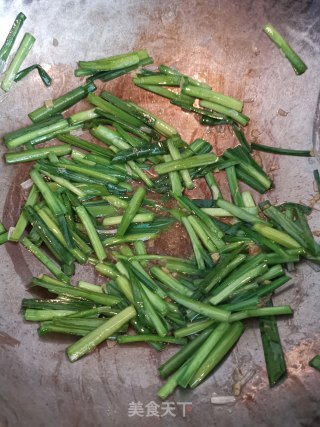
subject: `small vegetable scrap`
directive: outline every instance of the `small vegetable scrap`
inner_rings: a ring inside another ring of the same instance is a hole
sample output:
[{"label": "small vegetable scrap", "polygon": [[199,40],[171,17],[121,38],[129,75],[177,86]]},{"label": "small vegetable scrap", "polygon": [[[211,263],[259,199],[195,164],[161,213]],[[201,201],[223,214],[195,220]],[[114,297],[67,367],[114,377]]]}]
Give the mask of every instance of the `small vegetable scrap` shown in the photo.
[{"label": "small vegetable scrap", "polygon": [[320,355],[316,355],[314,358],[309,361],[309,365],[319,371],[320,371]]},{"label": "small vegetable scrap", "polygon": [[[142,67],[153,62],[145,49],[93,61],[81,61],[74,75],[87,77],[87,82],[29,113],[32,124],[3,136],[8,152],[4,156],[7,165],[33,161],[30,172],[30,190],[17,222],[9,232],[0,224],[0,244],[10,241],[20,243],[44,265],[46,273],[31,279],[31,286],[46,289],[53,297],[22,299],[25,320],[40,322],[39,337],[52,332],[73,335],[77,338],[66,350],[69,361],[74,362],[93,350],[105,340],[114,340],[120,345],[144,341],[156,351],[163,350],[168,343],[180,346],[179,350],[159,367],[160,376],[167,380],[157,393],[164,400],[179,386],[195,388],[210,375],[243,335],[248,318],[258,318],[270,387],[287,374],[277,323],[277,316],[290,316],[294,312],[289,305],[273,306],[272,295],[290,280],[285,269],[303,260],[320,264],[320,245],[315,241],[306,219],[312,209],[297,203],[272,204],[267,200],[257,205],[251,191],[242,189],[242,182],[262,195],[274,186],[272,180],[252,156],[253,149],[280,154],[310,156],[310,151],[279,149],[248,143],[243,129],[250,120],[243,112],[243,102],[212,90],[210,86],[161,64],[156,72]],[[217,157],[208,141],[199,139],[186,143],[175,128],[133,102],[121,99],[104,89],[99,95],[95,80],[108,81],[138,68],[133,84],[169,99],[172,104],[201,117],[200,124],[214,126],[222,123],[231,127],[239,144]],[[173,226],[187,235],[192,252],[189,258],[156,253],[150,243]],[[76,264],[88,264],[106,279],[102,286],[81,280],[72,284]],[[184,191],[193,189],[198,178],[206,182],[212,196],[206,200],[191,199]],[[85,98],[92,108],[70,115],[67,109]],[[11,67],[3,83],[6,90],[14,79],[19,79],[18,66]],[[217,172],[225,173],[230,193],[224,196],[219,187]],[[233,396],[215,396],[211,402],[218,405],[233,402]],[[14,36],[9,36],[2,58],[6,59]],[[26,45],[31,47],[34,39],[28,35]],[[175,92],[164,86],[180,89]]]}]

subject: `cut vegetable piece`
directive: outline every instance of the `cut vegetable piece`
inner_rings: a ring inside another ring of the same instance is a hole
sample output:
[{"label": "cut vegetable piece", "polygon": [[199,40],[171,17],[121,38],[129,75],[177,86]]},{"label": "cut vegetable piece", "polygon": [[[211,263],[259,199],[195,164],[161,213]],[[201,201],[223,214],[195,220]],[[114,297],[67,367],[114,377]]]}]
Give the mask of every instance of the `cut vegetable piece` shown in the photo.
[{"label": "cut vegetable piece", "polygon": [[133,219],[137,213],[146,194],[146,190],[142,187],[138,187],[138,188],[132,197],[124,213],[117,231],[117,237],[123,237],[130,225]]},{"label": "cut vegetable piece", "polygon": [[[286,374],[286,365],[280,339],[276,318],[272,316],[264,318],[260,318],[259,325],[263,347],[265,359],[269,382],[270,387],[275,386]],[[270,300],[267,306],[272,307],[272,303]]]},{"label": "cut vegetable piece", "polygon": [[43,252],[26,237],[24,237],[21,241],[22,244],[46,267],[47,267],[50,272],[56,277],[64,282],[69,282],[70,280],[68,276],[62,272],[62,270]]},{"label": "cut vegetable piece", "polygon": [[206,88],[197,87],[189,84],[190,85],[183,85],[181,91],[183,94],[191,96],[197,98],[213,102],[213,103],[218,104],[231,109],[241,112],[244,104],[240,101],[230,97],[213,91]]},{"label": "cut vegetable piece", "polygon": [[2,64],[6,64],[5,63],[8,58],[10,54],[16,39],[26,18],[26,17],[21,11],[16,17],[14,22],[9,32],[3,45],[0,50],[0,71],[1,73]]},{"label": "cut vegetable piece", "polygon": [[198,370],[193,376],[189,384],[191,388],[194,388],[202,382],[208,375],[226,355],[232,348],[238,340],[244,331],[245,327],[241,322],[237,322],[236,324],[230,325],[226,333],[222,339],[218,343],[211,352]]},{"label": "cut vegetable piece", "polygon": [[314,368],[318,370],[320,373],[320,355],[316,355],[314,358],[309,361],[309,365]]},{"label": "cut vegetable piece", "polygon": [[183,295],[176,292],[171,291],[167,291],[168,296],[178,303],[198,313],[215,320],[223,322],[228,322],[230,316],[230,312],[224,310],[217,307],[214,307],[208,304],[205,304]]},{"label": "cut vegetable piece", "polygon": [[303,74],[307,70],[307,66],[278,32],[269,22],[263,28],[263,30],[267,35],[275,44],[280,50],[283,54],[288,60],[292,66],[296,74],[299,75]]},{"label": "cut vegetable piece", "polygon": [[136,311],[133,306],[129,306],[113,317],[107,320],[100,326],[67,348],[67,354],[70,361],[74,362],[87,353],[91,351],[98,345],[104,341],[110,336],[115,333],[124,325],[131,319],[136,316]]},{"label": "cut vegetable piece", "polygon": [[194,375],[199,369],[203,363],[219,342],[224,336],[231,326],[227,323],[221,323],[216,327],[215,327],[204,343],[199,347],[193,356],[187,368],[181,376],[178,381],[178,383],[181,387],[186,388]]},{"label": "cut vegetable piece", "polygon": [[96,86],[92,83],[87,84],[76,88],[53,100],[52,101],[52,106],[48,107],[44,106],[39,108],[28,114],[28,115],[33,122],[37,122],[41,120],[44,120],[54,115],[54,114],[62,112],[86,97],[88,93],[92,92],[96,90]]},{"label": "cut vegetable piece", "polygon": [[67,145],[59,145],[61,146],[56,146],[40,148],[39,149],[27,150],[21,152],[13,153],[5,153],[5,160],[7,164],[12,164],[22,162],[28,162],[44,158],[47,158],[50,154],[54,154],[57,156],[63,156],[69,154],[71,151],[71,147]]},{"label": "cut vegetable piece", "polygon": [[1,87],[5,92],[9,91],[14,81],[16,75],[35,42],[35,38],[29,33],[25,33],[25,34],[13,59],[6,71],[3,78],[1,83]]},{"label": "cut vegetable piece", "polygon": [[52,79],[51,78],[45,70],[38,64],[34,64],[34,65],[28,67],[18,72],[15,76],[14,81],[16,82],[21,80],[25,77],[31,72],[36,69],[42,81],[45,85],[47,87],[51,86]]},{"label": "cut vegetable piece", "polygon": [[100,262],[104,260],[107,256],[105,250],[97,232],[87,211],[84,206],[79,206],[76,208],[76,212],[85,228],[88,234],[89,238],[94,250],[97,257]]},{"label": "cut vegetable piece", "polygon": [[288,149],[276,147],[268,146],[261,144],[251,143],[251,148],[258,151],[268,152],[270,153],[282,155],[296,156],[307,157],[314,157],[313,153],[309,150],[300,150]]}]

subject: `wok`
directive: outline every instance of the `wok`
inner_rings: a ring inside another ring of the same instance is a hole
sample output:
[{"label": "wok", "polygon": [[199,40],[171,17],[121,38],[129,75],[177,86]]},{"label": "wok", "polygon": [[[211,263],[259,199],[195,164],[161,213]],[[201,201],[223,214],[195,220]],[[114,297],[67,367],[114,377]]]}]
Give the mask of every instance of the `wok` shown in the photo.
[{"label": "wok", "polygon": [[[246,101],[245,113],[252,118],[246,133],[249,139],[276,146],[307,149],[311,147],[313,134],[317,137],[318,127],[313,131],[319,89],[320,33],[320,2],[316,0],[231,0],[174,0],[170,1],[141,0],[17,1],[1,0],[0,5],[0,40],[4,39],[16,14],[21,10],[28,16],[23,29],[32,32],[37,40],[26,64],[41,63],[55,80],[50,89],[45,88],[35,73],[16,85],[0,105],[1,135],[28,123],[27,113],[40,105],[44,100],[56,97],[80,83],[72,74],[77,60],[97,58],[146,47],[156,64],[164,63],[211,84],[216,90]],[[132,426],[200,426],[215,425],[220,427],[245,426],[274,427],[316,426],[320,424],[320,374],[308,366],[308,361],[320,351],[320,304],[319,275],[308,264],[299,265],[292,275],[293,280],[275,298],[275,303],[292,305],[295,316],[278,321],[288,369],[288,378],[272,390],[268,386],[259,332],[256,322],[249,323],[245,333],[229,357],[209,379],[194,391],[177,391],[168,399],[174,413],[159,417],[146,417],[146,405],[153,401],[162,406],[155,393],[162,383],[156,368],[176,351],[171,347],[160,353],[144,345],[114,346],[102,345],[90,355],[72,364],[66,358],[64,349],[73,339],[52,337],[39,340],[35,324],[23,322],[20,310],[21,299],[30,295],[26,287],[31,277],[42,272],[41,266],[23,249],[13,244],[0,247],[0,349],[0,425],[9,427]],[[227,128],[211,129],[200,126],[194,117],[177,109],[164,100],[134,88],[128,76],[106,84],[116,95],[135,100],[181,130],[182,137],[188,141],[198,136],[207,139],[219,154],[234,141]],[[262,153],[260,157],[265,167],[274,177],[275,188],[267,195],[272,202],[295,201],[309,204],[312,199],[316,204],[312,170],[319,167],[314,159],[275,156]],[[7,227],[14,225],[25,196],[19,184],[27,178],[29,166],[8,167],[2,164],[0,178],[0,216]],[[297,77],[288,63],[260,29],[269,21],[284,34],[309,67],[304,75]],[[211,403],[212,394],[231,395],[232,374],[236,367],[252,376],[233,405],[216,406]],[[130,402],[141,402],[145,416],[130,416]],[[88,269],[76,272],[78,276],[101,280]],[[316,209],[311,218],[312,228],[319,231],[319,215]],[[184,243],[168,242],[178,253]],[[190,402],[184,415],[182,402]],[[1,144],[1,155],[6,151]]]}]

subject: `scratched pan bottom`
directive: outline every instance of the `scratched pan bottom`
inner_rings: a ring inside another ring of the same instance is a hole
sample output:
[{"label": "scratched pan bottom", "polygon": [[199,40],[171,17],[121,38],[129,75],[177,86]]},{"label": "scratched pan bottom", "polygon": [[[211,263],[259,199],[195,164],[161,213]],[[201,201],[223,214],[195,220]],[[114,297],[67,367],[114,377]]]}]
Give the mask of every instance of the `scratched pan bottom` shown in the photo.
[{"label": "scratched pan bottom", "polygon": [[[162,383],[157,374],[157,367],[176,351],[171,347],[159,353],[144,345],[113,347],[102,345],[93,353],[73,364],[67,361],[64,351],[73,338],[52,336],[38,340],[35,324],[23,323],[20,311],[21,299],[30,295],[25,287],[32,275],[41,273],[42,269],[25,250],[11,244],[0,247],[0,347],[0,426],[148,426],[153,425],[188,426],[314,426],[320,423],[319,395],[320,375],[308,366],[308,360],[320,351],[319,326],[320,299],[317,273],[303,264],[292,274],[293,280],[274,300],[280,304],[291,304],[295,311],[294,317],[278,321],[288,368],[288,379],[272,390],[268,387],[259,333],[255,322],[250,322],[245,333],[230,356],[206,382],[192,392],[179,390],[163,405],[155,396]],[[8,97],[0,103],[1,134],[28,123],[26,114],[46,99],[58,96],[79,83],[72,75],[77,61],[115,54],[137,48],[146,48],[154,58],[156,64],[165,63],[212,84],[214,89],[246,101],[245,112],[252,118],[246,136],[266,144],[296,148],[310,148],[313,122],[319,89],[318,66],[320,58],[319,37],[319,1],[163,1],[26,1],[0,1],[0,39],[4,38],[16,13],[22,9],[28,18],[24,27],[35,34],[37,41],[28,62],[41,62],[54,78],[54,85],[49,89],[43,87],[36,76],[32,76],[13,88]],[[218,154],[235,143],[231,132],[222,128],[212,130],[200,126],[194,117],[180,111],[166,102],[133,87],[129,76],[104,85],[117,95],[134,100],[162,117],[180,130],[183,138],[188,141],[198,137],[208,139]],[[312,170],[316,168],[315,160],[275,157],[261,153],[260,160],[274,178],[276,186],[267,196],[273,202],[289,200],[313,204],[319,209],[312,181]],[[19,184],[27,178],[28,166],[2,167],[0,177],[0,213],[6,226],[13,226],[25,197]],[[290,39],[310,68],[302,77],[296,77],[291,68],[260,30],[268,20]],[[215,407],[210,401],[212,394],[230,395],[232,385],[232,373],[236,367],[254,374],[233,406]],[[153,250],[159,252],[168,245],[168,252],[183,255],[184,239],[164,238]],[[77,276],[103,281],[88,268],[77,272]],[[206,190],[200,183],[192,196],[205,198]],[[313,230],[319,231],[319,221],[316,210],[312,217]],[[161,418],[151,415],[152,400]],[[140,416],[131,413],[140,401]],[[165,415],[165,406],[173,412]],[[184,402],[190,402],[184,413]]]}]

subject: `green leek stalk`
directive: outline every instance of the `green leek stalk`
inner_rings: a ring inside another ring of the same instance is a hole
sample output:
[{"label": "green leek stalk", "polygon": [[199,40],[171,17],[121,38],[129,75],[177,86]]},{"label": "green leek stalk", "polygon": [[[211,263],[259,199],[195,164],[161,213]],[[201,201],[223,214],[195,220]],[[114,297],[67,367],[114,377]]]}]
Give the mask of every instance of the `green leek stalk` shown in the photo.
[{"label": "green leek stalk", "polygon": [[129,321],[136,316],[136,311],[133,306],[129,306],[111,318],[106,320],[103,324],[95,329],[91,332],[74,343],[67,348],[67,355],[70,361],[74,362],[87,353],[91,351],[98,345],[104,341],[110,336],[117,332],[124,325]]},{"label": "green leek stalk", "polygon": [[5,92],[9,91],[14,81],[16,75],[35,42],[35,38],[29,33],[25,33],[25,34],[13,59],[6,71],[3,78],[1,83],[1,87]]}]

